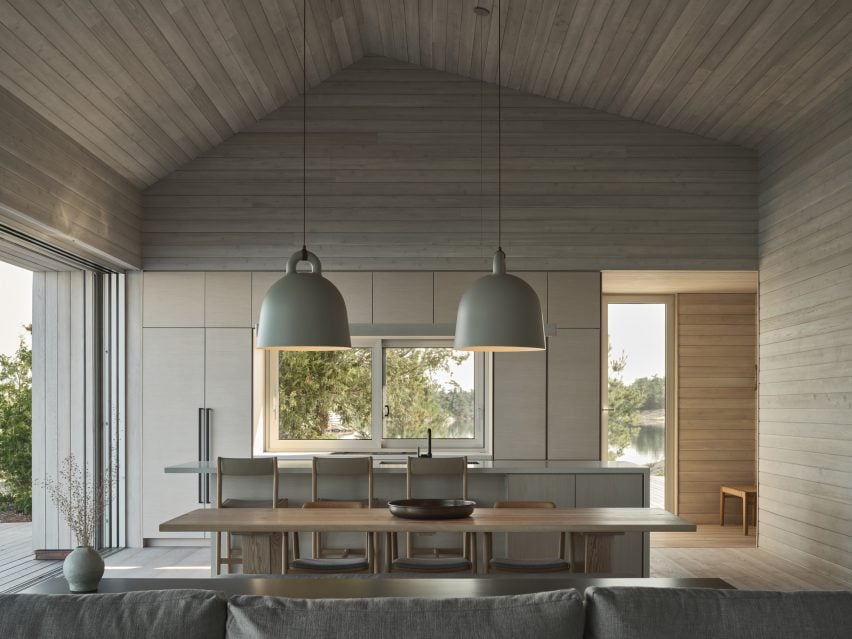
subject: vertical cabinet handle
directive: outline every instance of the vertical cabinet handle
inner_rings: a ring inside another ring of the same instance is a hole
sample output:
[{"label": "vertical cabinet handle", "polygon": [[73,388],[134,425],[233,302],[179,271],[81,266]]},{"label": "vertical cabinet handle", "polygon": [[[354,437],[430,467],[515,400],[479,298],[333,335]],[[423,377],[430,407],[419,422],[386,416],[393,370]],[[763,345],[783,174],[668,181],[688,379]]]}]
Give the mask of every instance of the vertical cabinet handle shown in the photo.
[{"label": "vertical cabinet handle", "polygon": [[[204,439],[203,434],[204,428],[203,424],[204,418],[204,408],[198,408],[198,452],[197,457],[199,462],[204,461],[203,456],[203,445]],[[203,473],[198,473],[198,503],[202,504],[204,503],[203,490]]]},{"label": "vertical cabinet handle", "polygon": [[[205,461],[210,462],[211,454],[211,447],[210,442],[212,419],[211,421],[212,409],[207,408],[205,412]],[[205,481],[204,500],[206,504],[210,504],[210,475],[208,472],[205,476]]]}]

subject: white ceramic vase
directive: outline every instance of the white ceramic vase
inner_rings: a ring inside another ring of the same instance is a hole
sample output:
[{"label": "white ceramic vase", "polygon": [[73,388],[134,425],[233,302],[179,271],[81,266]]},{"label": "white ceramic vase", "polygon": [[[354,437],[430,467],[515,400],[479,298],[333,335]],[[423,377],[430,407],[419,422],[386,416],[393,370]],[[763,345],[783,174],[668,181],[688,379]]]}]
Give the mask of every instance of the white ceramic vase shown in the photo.
[{"label": "white ceramic vase", "polygon": [[75,593],[87,593],[96,592],[100,581],[104,573],[104,561],[98,552],[90,546],[77,546],[65,559],[63,565],[63,574],[68,583],[70,592]]}]

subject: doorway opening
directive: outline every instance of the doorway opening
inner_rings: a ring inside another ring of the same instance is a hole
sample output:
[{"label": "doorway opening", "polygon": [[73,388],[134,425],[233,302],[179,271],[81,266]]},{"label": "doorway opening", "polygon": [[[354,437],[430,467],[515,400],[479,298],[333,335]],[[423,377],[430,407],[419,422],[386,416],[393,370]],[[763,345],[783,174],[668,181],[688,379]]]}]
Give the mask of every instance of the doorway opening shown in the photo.
[{"label": "doorway opening", "polygon": [[650,507],[674,510],[674,486],[670,478],[675,477],[673,388],[673,315],[674,301],[671,296],[613,296],[604,296],[603,311],[607,337],[603,344],[605,362],[602,389],[603,460],[637,463],[650,466]]}]

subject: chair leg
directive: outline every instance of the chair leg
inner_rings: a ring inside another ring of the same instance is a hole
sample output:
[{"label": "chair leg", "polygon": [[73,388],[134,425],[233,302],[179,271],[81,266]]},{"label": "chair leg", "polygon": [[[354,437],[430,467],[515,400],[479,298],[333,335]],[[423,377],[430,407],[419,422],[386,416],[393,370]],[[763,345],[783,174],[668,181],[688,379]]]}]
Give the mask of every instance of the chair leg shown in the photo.
[{"label": "chair leg", "polygon": [[[289,560],[289,545],[290,532],[283,532],[281,535],[281,573],[286,574],[290,571]],[[298,533],[294,533],[294,539],[297,539]]]}]

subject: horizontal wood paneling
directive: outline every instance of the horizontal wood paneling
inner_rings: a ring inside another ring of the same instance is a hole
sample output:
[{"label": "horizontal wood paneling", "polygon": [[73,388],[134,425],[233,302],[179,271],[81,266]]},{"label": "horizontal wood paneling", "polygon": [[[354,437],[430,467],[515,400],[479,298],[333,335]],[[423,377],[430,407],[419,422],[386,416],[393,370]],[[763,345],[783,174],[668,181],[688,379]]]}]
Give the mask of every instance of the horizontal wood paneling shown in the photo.
[{"label": "horizontal wood paneling", "polygon": [[[717,523],[719,519],[719,487],[723,485],[756,483],[756,346],[757,340],[756,297],[754,293],[678,294],[678,513],[694,523]],[[741,523],[741,516],[738,508],[729,508],[726,518],[730,523]]]},{"label": "horizontal wood paneling", "polygon": [[[756,156],[748,150],[539,97],[506,91],[503,113],[503,242],[510,270],[595,270],[606,268],[754,269],[756,262]],[[326,80],[308,94],[308,244],[329,270],[484,270],[496,245],[496,118],[494,85],[486,86],[485,151],[480,146],[480,84],[457,76],[383,59],[364,59]],[[300,97],[145,190],[144,265],[149,270],[277,269],[287,253],[302,244],[302,115]]]},{"label": "horizontal wood paneling", "polygon": [[760,545],[813,569],[846,578],[852,575],[852,332],[852,225],[852,92],[819,113],[809,126],[796,129],[779,141],[761,158],[760,229],[760,426],[759,449],[760,483]]},{"label": "horizontal wood paneling", "polygon": [[0,86],[0,222],[57,247],[105,265],[121,268],[139,267],[141,263],[141,199],[137,190],[125,179]]}]

